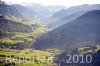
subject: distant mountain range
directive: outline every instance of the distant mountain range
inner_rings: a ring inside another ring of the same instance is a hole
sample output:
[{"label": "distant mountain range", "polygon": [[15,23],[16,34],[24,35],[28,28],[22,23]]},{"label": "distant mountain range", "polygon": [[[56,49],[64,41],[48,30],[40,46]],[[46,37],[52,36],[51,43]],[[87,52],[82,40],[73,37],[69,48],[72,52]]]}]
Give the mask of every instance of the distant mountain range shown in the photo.
[{"label": "distant mountain range", "polygon": [[59,27],[45,34],[38,38],[36,43],[35,43],[33,47],[37,48],[35,49],[40,49],[53,48],[64,49],[68,48],[66,49],[70,48],[68,49],[72,48],[83,47],[83,46],[92,45],[100,44],[100,40],[98,39],[100,39],[99,34],[100,36],[100,29],[99,31],[100,25],[100,21],[99,23],[100,19],[100,11],[98,10],[92,10],[94,11],[90,11],[86,13],[74,20]]},{"label": "distant mountain range", "polygon": [[67,9],[63,9],[55,13],[50,19],[49,21],[48,19],[49,25],[48,23],[47,27],[52,29],[53,27],[53,29],[64,24],[69,22],[79,17],[83,14],[89,11],[94,10],[100,10],[100,5],[98,4],[93,5],[83,4],[85,5],[73,6]]},{"label": "distant mountain range", "polygon": [[64,8],[66,7],[62,6],[45,6],[40,4],[36,4],[32,3],[33,4],[26,5],[27,8],[32,10],[36,13],[36,17],[42,19],[40,20],[44,20],[48,18],[54,14],[55,13]]},{"label": "distant mountain range", "polygon": [[35,18],[37,18],[41,20],[43,20],[49,17],[54,13],[58,11],[60,11],[58,10],[65,8],[62,6],[57,7],[59,6],[46,6],[35,4],[22,5],[18,4],[6,5],[8,4],[0,4],[0,12],[2,15],[6,15],[8,17],[15,16],[13,17],[21,18],[25,19],[32,20]]}]

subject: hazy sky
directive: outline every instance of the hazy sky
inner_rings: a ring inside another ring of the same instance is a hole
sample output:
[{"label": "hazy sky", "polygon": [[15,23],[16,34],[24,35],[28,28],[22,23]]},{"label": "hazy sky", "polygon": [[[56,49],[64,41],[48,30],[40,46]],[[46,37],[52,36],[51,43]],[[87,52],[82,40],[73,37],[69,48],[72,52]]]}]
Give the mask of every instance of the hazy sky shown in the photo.
[{"label": "hazy sky", "polygon": [[10,3],[24,3],[22,2],[27,3],[32,3],[33,2],[34,3],[46,5],[56,5],[69,6],[79,5],[84,4],[100,4],[100,0],[4,0],[2,1],[6,1]]}]

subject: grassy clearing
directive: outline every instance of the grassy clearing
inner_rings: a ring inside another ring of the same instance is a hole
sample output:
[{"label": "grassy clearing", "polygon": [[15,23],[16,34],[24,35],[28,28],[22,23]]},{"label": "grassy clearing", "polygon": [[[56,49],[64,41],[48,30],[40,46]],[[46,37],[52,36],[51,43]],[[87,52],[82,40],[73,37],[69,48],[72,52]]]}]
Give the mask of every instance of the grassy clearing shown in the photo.
[{"label": "grassy clearing", "polygon": [[[38,50],[27,49],[21,50],[14,50],[6,48],[0,48],[0,66],[7,64],[5,61],[6,59],[6,55],[11,55],[15,57],[10,59],[10,60],[16,64],[16,66],[44,66],[48,65],[49,66],[53,66],[53,58],[52,53],[44,51]],[[21,64],[19,65],[19,60],[15,60],[14,58],[17,57],[24,58],[22,57],[27,58],[37,57],[35,58],[37,59],[33,62],[34,61],[29,61],[23,60],[25,61],[21,60]],[[3,62],[1,62],[2,59]],[[8,63],[10,63],[9,61]],[[49,58],[46,58],[47,57]]]},{"label": "grassy clearing", "polygon": [[7,34],[11,34],[9,37],[9,35],[6,37],[4,37],[0,38],[0,43],[13,44],[19,43],[22,42],[28,42],[35,41],[35,38],[41,33],[45,32],[45,30],[42,26],[41,28],[38,28],[34,30],[33,31],[28,33],[18,32],[6,32],[6,36]]},{"label": "grassy clearing", "polygon": [[98,51],[99,49],[100,51],[100,46],[98,44],[97,46],[91,47],[84,47],[78,48],[78,51],[79,55],[83,55],[87,53],[94,53]]}]

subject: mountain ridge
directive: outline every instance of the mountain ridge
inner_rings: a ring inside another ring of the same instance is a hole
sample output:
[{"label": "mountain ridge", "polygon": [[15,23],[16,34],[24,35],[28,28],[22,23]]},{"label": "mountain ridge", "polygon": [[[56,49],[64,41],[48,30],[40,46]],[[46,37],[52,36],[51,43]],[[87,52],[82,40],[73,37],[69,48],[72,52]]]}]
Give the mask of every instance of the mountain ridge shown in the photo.
[{"label": "mountain ridge", "polygon": [[[83,12],[82,11],[92,11],[92,10],[100,10],[99,6],[100,6],[100,4],[94,4],[95,5],[83,4],[83,5],[79,5],[79,6],[73,6],[66,9],[63,9],[57,12],[55,14],[51,16],[50,21],[47,22],[51,22],[47,26],[49,26],[49,28],[54,29],[55,27],[58,27],[64,24],[67,23],[67,19],[69,20],[69,15],[70,17],[72,16],[73,19],[73,14],[76,14],[78,16],[77,13]],[[70,18],[70,20],[74,20]],[[60,23],[59,21],[61,21]],[[50,24],[50,26],[49,25]],[[55,24],[57,24],[55,25]],[[56,26],[56,25],[58,25]],[[52,26],[50,27],[50,26]],[[74,15],[75,16],[75,15]],[[68,18],[67,18],[68,17]],[[75,17],[74,17],[75,18]],[[65,19],[66,18],[66,19]],[[53,26],[53,27],[52,27]]]}]

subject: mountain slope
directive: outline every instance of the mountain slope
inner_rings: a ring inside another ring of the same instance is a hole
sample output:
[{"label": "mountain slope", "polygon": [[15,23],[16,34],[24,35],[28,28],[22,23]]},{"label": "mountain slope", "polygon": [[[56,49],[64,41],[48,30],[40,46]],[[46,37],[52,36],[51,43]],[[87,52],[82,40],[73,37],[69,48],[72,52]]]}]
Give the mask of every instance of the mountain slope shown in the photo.
[{"label": "mountain slope", "polygon": [[32,21],[26,19],[31,19],[32,16],[32,19],[33,19],[35,14],[34,14],[33,10],[27,8],[23,6],[18,4],[10,5],[2,3],[0,5],[0,48],[5,48],[3,47],[8,48],[13,48],[18,49],[31,48],[32,44],[34,43],[37,36],[44,32],[45,32],[45,30],[44,26],[41,25],[39,20],[38,19],[31,20]]},{"label": "mountain slope", "polygon": [[63,9],[53,14],[50,19],[53,21],[51,22],[54,22],[58,20],[71,15],[77,13],[81,11],[90,10],[91,10],[91,9],[90,5],[86,4],[83,5],[75,6],[70,7],[66,9]]},{"label": "mountain slope", "polygon": [[14,32],[28,32],[32,31],[32,27],[27,25],[24,25],[24,24],[12,21],[6,19],[2,16],[0,16],[1,17],[0,20],[0,29],[5,30],[3,31]]},{"label": "mountain slope", "polygon": [[54,30],[50,32],[49,32],[46,34],[42,36],[38,39],[37,38],[37,42],[32,46],[35,47],[37,49],[53,48],[63,49],[70,48],[74,48],[82,46],[93,45],[99,44],[100,42],[99,38],[100,40],[99,34],[100,36],[100,29],[99,31],[100,25],[100,21],[99,23],[100,19],[100,12],[99,10],[95,10],[93,11],[87,12],[87,13],[81,16],[75,20],[74,20],[67,24],[65,24],[62,26],[58,28],[57,28]]},{"label": "mountain slope", "polygon": [[51,28],[56,28],[69,22],[76,19],[89,11],[90,10],[85,10],[87,11],[81,11],[73,14],[60,19],[59,19],[56,21],[48,25],[47,27],[53,29]]},{"label": "mountain slope", "polygon": [[27,8],[27,6],[25,6],[18,4],[14,4],[10,6],[12,6],[12,7],[16,9],[16,10],[22,14],[23,18],[23,19],[27,19],[30,20],[34,19],[34,18],[37,14],[34,10],[36,9],[32,8],[34,9]]},{"label": "mountain slope", "polygon": [[[73,15],[75,16],[76,14],[76,17],[78,17],[81,15],[78,16],[78,12],[80,14],[82,14],[82,12],[94,10],[100,10],[99,6],[100,6],[99,4],[92,5],[84,4],[85,5],[73,6],[67,9],[63,9],[57,12],[52,16],[51,16],[50,20],[50,24],[48,25],[50,29],[50,25],[52,29],[53,28],[54,28],[62,25],[66,23],[68,22],[66,21],[73,20]],[[71,18],[72,15],[72,20]],[[75,18],[74,16],[74,20]],[[70,17],[70,18],[69,19],[69,17]],[[53,27],[52,28],[52,26],[53,26]]]},{"label": "mountain slope", "polygon": [[4,4],[0,4],[0,14],[2,14],[4,16],[9,16],[10,15],[15,16],[21,18],[23,17],[21,13],[20,12],[15,9],[17,8],[15,8],[10,5]]},{"label": "mountain slope", "polygon": [[[59,11],[52,16],[54,18],[58,18],[61,17],[59,18],[65,17],[72,14],[85,10],[88,10],[91,9],[91,6],[87,4],[83,4],[85,5],[73,6],[67,9],[63,9],[60,11]],[[87,8],[88,8],[89,9],[87,9]]]},{"label": "mountain slope", "polygon": [[18,22],[9,20],[4,18],[4,16],[0,16],[0,48],[5,48],[3,47],[8,48],[19,49],[30,48],[31,48],[33,43],[34,43],[37,36],[38,36],[45,31],[45,28],[37,23],[36,24],[34,23],[35,24],[30,24],[30,25]]}]

